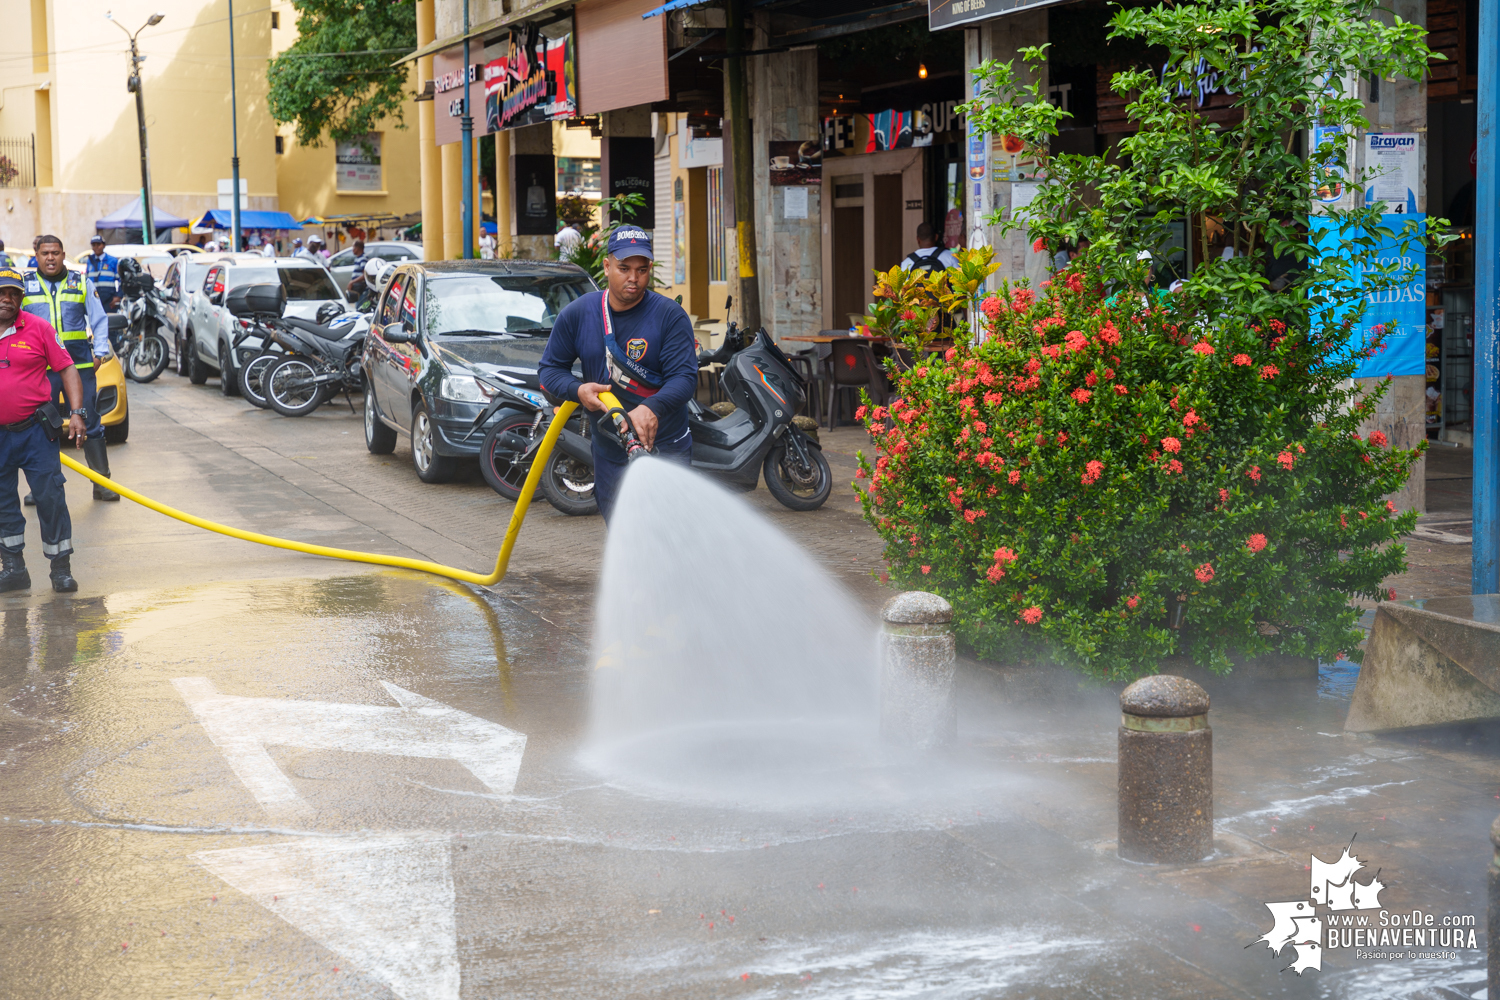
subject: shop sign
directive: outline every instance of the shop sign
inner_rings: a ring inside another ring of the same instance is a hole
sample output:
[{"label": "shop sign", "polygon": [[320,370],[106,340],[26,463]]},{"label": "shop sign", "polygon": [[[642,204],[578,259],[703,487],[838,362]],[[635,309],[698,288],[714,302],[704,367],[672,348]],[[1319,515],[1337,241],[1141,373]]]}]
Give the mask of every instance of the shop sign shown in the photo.
[{"label": "shop sign", "polygon": [[577,116],[576,43],[571,26],[561,34],[546,35],[535,26],[529,25],[517,29],[487,50],[488,60],[484,68],[485,117],[489,132]]},{"label": "shop sign", "polygon": [[[438,146],[461,141],[466,78],[462,45],[434,54],[434,79],[435,139]],[[485,46],[471,40],[470,47],[471,64],[468,68],[467,79],[470,101],[478,104],[484,100],[483,70]],[[488,134],[489,130],[481,107],[479,114],[474,115],[472,124],[473,136],[477,138]]]},{"label": "shop sign", "polygon": [[995,18],[1018,11],[1034,9],[1050,6],[1066,0],[929,0],[929,30],[934,31],[967,25]]},{"label": "shop sign", "polygon": [[383,190],[381,166],[381,134],[371,133],[354,139],[339,141],[335,144],[336,190],[350,192],[371,192]]},{"label": "shop sign", "polygon": [[[1416,240],[1407,240],[1402,234],[1410,222],[1425,228],[1424,213],[1382,214],[1380,228],[1392,236],[1378,231],[1371,234],[1377,241],[1374,261],[1379,267],[1391,269],[1398,282],[1394,286],[1368,291],[1363,299],[1363,314],[1352,324],[1345,355],[1359,358],[1355,378],[1423,374],[1426,364],[1426,252]],[[1339,235],[1338,221],[1325,215],[1312,215],[1309,220],[1315,245],[1334,253],[1345,238]],[[1357,268],[1348,287],[1360,287],[1366,283]],[[1374,343],[1383,338],[1383,348],[1374,348]]]},{"label": "shop sign", "polygon": [[1384,211],[1393,214],[1406,214],[1417,212],[1417,192],[1420,187],[1420,155],[1419,136],[1415,133],[1370,133],[1365,136],[1364,174],[1366,181],[1365,202],[1368,207],[1381,202]]}]

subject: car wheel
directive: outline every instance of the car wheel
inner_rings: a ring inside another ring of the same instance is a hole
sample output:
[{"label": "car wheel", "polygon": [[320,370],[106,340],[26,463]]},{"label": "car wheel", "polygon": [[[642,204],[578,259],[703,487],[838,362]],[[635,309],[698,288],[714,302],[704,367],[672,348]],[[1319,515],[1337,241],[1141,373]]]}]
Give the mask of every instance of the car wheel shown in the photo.
[{"label": "car wheel", "polygon": [[176,351],[176,357],[175,370],[179,376],[186,377],[190,375],[189,358],[189,352],[185,341],[179,337],[174,337],[174,347]]},{"label": "car wheel", "polygon": [[127,414],[118,424],[104,427],[104,438],[107,444],[122,444],[127,441],[129,433],[129,415]]},{"label": "car wheel", "polygon": [[424,404],[418,404],[413,413],[411,428],[411,442],[414,466],[419,477],[424,483],[442,483],[451,480],[456,470],[456,463],[453,458],[438,454],[436,448],[436,428]]},{"label": "car wheel", "polygon": [[188,368],[187,376],[193,385],[204,385],[213,374],[211,369],[199,358],[196,346],[196,339],[191,334],[188,338],[186,351]]},{"label": "car wheel", "polygon": [[364,397],[364,426],[367,448],[370,453],[380,455],[393,453],[397,440],[397,433],[382,422],[379,417],[372,387],[366,385]]},{"label": "car wheel", "polygon": [[237,374],[234,367],[231,352],[227,344],[221,341],[219,345],[218,356],[221,394],[226,397],[234,397],[240,394]]}]

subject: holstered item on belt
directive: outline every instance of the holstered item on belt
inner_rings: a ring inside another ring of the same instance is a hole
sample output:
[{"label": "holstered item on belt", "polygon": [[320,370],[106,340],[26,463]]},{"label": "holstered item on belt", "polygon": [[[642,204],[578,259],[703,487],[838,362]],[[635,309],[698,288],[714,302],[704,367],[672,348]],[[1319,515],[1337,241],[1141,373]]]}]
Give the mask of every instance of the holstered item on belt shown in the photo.
[{"label": "holstered item on belt", "polygon": [[33,418],[43,429],[49,441],[57,442],[60,438],[62,429],[65,422],[59,406],[54,402],[49,400],[38,407],[34,413]]}]

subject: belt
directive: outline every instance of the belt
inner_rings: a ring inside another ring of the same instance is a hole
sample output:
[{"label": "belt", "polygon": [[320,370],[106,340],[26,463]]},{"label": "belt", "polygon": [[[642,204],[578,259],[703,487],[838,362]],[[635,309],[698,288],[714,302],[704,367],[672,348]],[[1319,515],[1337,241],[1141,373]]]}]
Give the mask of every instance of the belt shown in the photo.
[{"label": "belt", "polygon": [[9,424],[0,425],[0,431],[18,433],[27,430],[36,424],[36,418],[33,416],[21,421]]}]

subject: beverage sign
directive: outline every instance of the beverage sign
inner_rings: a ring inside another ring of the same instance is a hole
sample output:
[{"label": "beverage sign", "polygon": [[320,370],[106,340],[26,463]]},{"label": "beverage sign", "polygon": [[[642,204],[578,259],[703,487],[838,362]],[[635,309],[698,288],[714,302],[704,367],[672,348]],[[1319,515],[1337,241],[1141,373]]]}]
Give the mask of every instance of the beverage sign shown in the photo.
[{"label": "beverage sign", "polygon": [[577,116],[576,43],[571,27],[559,35],[550,36],[529,24],[514,30],[496,45],[489,48],[490,57],[484,68],[485,119],[488,131],[532,125],[556,119],[569,119]]},{"label": "beverage sign", "polygon": [[1065,0],[929,0],[929,27],[931,31],[959,27],[999,17],[1016,11],[1040,8],[1053,5]]}]

